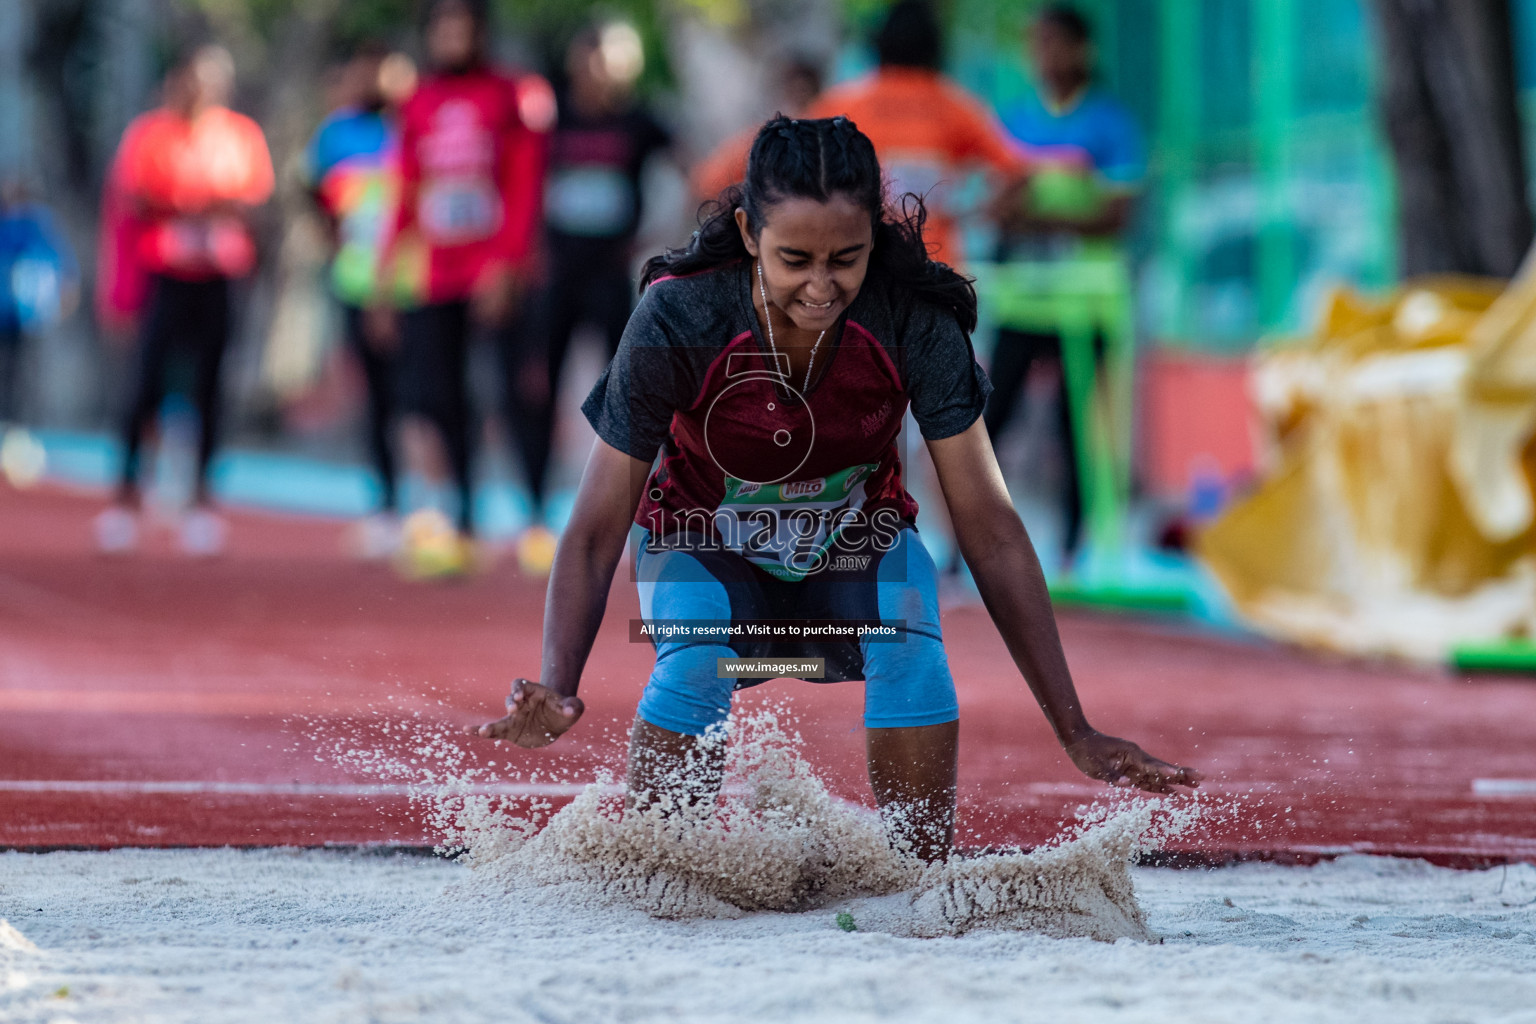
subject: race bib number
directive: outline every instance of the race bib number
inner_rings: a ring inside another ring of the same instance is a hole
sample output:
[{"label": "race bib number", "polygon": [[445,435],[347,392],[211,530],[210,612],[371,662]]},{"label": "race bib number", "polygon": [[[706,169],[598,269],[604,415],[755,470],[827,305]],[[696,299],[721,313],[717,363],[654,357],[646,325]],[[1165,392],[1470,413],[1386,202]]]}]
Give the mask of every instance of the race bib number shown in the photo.
[{"label": "race bib number", "polygon": [[501,202],[493,183],[484,177],[442,178],[433,181],[422,190],[418,206],[418,215],[423,235],[431,242],[439,244],[460,244],[483,240],[493,235],[500,226]]},{"label": "race bib number", "polygon": [[57,323],[62,309],[60,278],[57,259],[51,256],[26,254],[11,266],[10,291],[16,314],[24,328],[35,330]]},{"label": "race bib number", "polygon": [[587,166],[564,169],[552,175],[547,189],[546,202],[546,216],[550,226],[561,233],[587,237],[607,238],[622,235],[628,230],[635,211],[634,190],[628,178],[617,168]]},{"label": "race bib number", "polygon": [[391,206],[388,182],[383,172],[371,171],[351,173],[336,192],[338,199],[334,207],[339,215],[341,244],[376,247],[382,235]]},{"label": "race bib number", "polygon": [[772,484],[763,484],[726,476],[726,494],[714,517],[716,531],[724,545],[779,579],[797,582],[827,566],[830,548],[844,529],[860,524],[864,516],[865,484],[879,464],[866,462],[824,477]]}]

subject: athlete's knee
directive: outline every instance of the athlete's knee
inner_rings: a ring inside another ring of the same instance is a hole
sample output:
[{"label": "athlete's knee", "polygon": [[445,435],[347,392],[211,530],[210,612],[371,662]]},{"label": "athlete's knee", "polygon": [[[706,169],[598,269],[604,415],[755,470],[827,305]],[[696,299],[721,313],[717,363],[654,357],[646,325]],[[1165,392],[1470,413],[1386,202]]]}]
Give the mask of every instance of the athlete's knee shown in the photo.
[{"label": "athlete's knee", "polygon": [[900,533],[894,545],[883,556],[878,566],[876,583],[878,608],[882,622],[895,623],[909,630],[938,639],[942,636],[940,627],[936,569],[930,555],[914,531],[907,528]]},{"label": "athlete's knee", "polygon": [[957,693],[942,642],[935,638],[906,632],[893,642],[870,642],[865,645],[865,704],[864,723],[867,728],[889,728],[933,725],[956,720],[958,716]]},{"label": "athlete's knee", "polygon": [[718,658],[735,656],[732,650],[721,645],[701,644],[697,645],[667,645],[659,652],[656,665],[642,695],[638,710],[639,717],[652,725],[685,735],[701,735],[713,727],[724,724],[729,714],[735,682],[733,678],[720,678],[718,671]]},{"label": "athlete's knee", "polygon": [[640,534],[641,552],[636,569],[642,620],[657,648],[657,663],[640,702],[639,717],[655,726],[688,735],[699,735],[727,720],[735,679],[719,677],[718,658],[736,656],[726,643],[733,610],[727,589],[692,552],[681,548],[651,548]]},{"label": "athlete's knee", "polygon": [[682,621],[691,627],[710,622],[724,624],[730,621],[732,613],[729,595],[724,585],[690,551],[679,549],[651,549],[643,547],[636,567],[637,583],[642,617],[656,629],[665,629],[671,622]]}]

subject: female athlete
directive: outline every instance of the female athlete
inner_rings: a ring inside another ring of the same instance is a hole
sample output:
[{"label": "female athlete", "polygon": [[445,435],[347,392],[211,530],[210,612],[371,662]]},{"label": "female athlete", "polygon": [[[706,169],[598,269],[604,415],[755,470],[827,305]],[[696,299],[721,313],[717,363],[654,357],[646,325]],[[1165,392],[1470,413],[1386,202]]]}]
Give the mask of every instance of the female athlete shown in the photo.
[{"label": "female athlete", "polygon": [[[899,443],[909,407],[930,451],[960,547],[991,617],[1070,759],[1090,777],[1157,793],[1199,782],[1198,772],[1153,758],[1133,743],[1095,731],[1080,706],[1061,646],[1037,555],[1004,485],[981,416],[990,387],[969,346],[978,311],[971,282],[928,256],[921,237],[922,203],[909,195],[898,213],[887,206],[874,147],[849,119],[796,120],[780,117],[764,125],[753,143],[745,183],[726,194],[686,248],[651,259],[620,349],[582,407],[598,434],[553,565],[546,606],[540,681],[514,680],[504,717],[468,731],[528,747],[546,746],[575,725],[584,710],[577,688],[630,530],[635,531],[636,572],[643,619],[653,630],[657,657],[631,732],[628,785],[631,807],[659,798],[698,800],[717,788],[725,750],[704,735],[725,721],[739,679],[721,659],[820,658],[818,681],[864,679],[868,771],[892,841],[928,861],[946,858],[952,844],[959,730],[957,698],[941,639],[935,569],[913,526],[918,506],[902,485]],[[800,640],[761,639],[749,626],[801,629]]]}]

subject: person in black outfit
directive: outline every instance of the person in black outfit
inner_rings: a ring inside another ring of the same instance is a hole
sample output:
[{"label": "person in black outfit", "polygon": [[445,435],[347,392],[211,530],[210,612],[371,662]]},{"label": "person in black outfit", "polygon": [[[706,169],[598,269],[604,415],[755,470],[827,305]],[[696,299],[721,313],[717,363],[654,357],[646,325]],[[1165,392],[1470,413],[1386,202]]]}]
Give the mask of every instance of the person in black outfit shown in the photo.
[{"label": "person in black outfit", "polygon": [[551,141],[545,205],[547,281],[531,312],[532,329],[506,333],[507,416],[520,448],[530,488],[537,531],[542,531],[547,480],[560,379],[572,336],[580,325],[588,323],[602,331],[610,357],[616,349],[632,308],[634,288],[631,272],[634,244],[642,213],[641,176],[648,158],[672,145],[670,133],[634,98],[634,83],[640,72],[643,56],[638,35],[625,23],[612,23],[583,30],[568,47],[557,121]]}]

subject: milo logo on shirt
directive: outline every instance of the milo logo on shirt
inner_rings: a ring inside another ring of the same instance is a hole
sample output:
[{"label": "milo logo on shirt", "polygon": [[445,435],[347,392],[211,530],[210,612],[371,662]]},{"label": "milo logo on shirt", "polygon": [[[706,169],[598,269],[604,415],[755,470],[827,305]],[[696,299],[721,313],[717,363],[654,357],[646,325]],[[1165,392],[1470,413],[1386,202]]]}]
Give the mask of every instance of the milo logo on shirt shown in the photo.
[{"label": "milo logo on shirt", "polygon": [[721,543],[779,579],[797,581],[828,566],[828,551],[844,530],[864,522],[865,484],[879,464],[865,462],[826,476],[767,486],[727,475],[725,496],[711,518]]},{"label": "milo logo on shirt", "polygon": [[779,485],[780,501],[788,502],[816,497],[826,490],[827,479],[824,477],[809,480],[790,482]]}]

